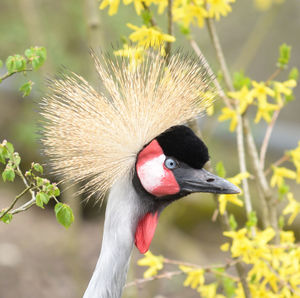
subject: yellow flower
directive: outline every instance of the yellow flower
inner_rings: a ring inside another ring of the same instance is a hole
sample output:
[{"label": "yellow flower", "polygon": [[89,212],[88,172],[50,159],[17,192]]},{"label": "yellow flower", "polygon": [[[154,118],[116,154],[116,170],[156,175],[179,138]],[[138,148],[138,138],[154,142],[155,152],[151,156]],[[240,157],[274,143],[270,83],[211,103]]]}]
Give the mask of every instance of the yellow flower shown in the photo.
[{"label": "yellow flower", "polygon": [[173,9],[173,13],[174,21],[178,23],[181,23],[184,27],[188,28],[191,24],[196,24],[200,27],[203,27],[204,23],[204,19],[208,16],[208,14],[204,7],[204,1],[202,0],[194,0],[190,1],[186,0],[177,0],[174,2]]},{"label": "yellow flower", "polygon": [[[219,204],[219,210],[221,215],[223,215],[225,213],[227,204],[229,202],[238,206],[241,207],[243,206],[243,201],[239,199],[237,194],[222,194],[218,196]],[[231,178],[227,178],[229,179],[227,180],[236,185],[240,185],[243,179],[247,178],[251,175],[250,174],[246,172],[247,173],[240,173],[237,175]]]},{"label": "yellow flower", "polygon": [[140,15],[142,10],[144,9],[143,2],[145,1],[141,0],[123,0],[124,4],[127,5],[131,4],[133,1],[134,5],[137,15]]},{"label": "yellow flower", "polygon": [[288,204],[283,211],[284,216],[285,215],[290,213],[291,215],[288,221],[288,223],[290,226],[293,222],[295,218],[300,212],[300,203],[296,201],[292,193],[288,193],[287,196],[289,202]]},{"label": "yellow flower", "polygon": [[243,201],[238,198],[237,195],[231,194],[226,194],[228,195],[223,194],[221,196],[220,194],[218,198],[219,200],[219,210],[221,215],[223,215],[226,210],[227,203],[229,202],[238,206],[241,207],[243,206]]},{"label": "yellow flower", "polygon": [[293,150],[289,151],[288,153],[292,158],[293,163],[296,168],[297,174],[296,182],[299,183],[300,183],[300,140],[298,143],[298,147]]},{"label": "yellow flower", "polygon": [[231,253],[233,258],[242,256],[244,262],[246,263],[250,263],[250,261],[253,257],[253,246],[252,242],[248,237],[247,232],[248,234],[248,229],[244,228],[237,231],[227,231],[223,232],[224,236],[232,238]]},{"label": "yellow flower", "polygon": [[284,183],[284,178],[292,179],[296,179],[296,174],[295,172],[284,167],[277,167],[273,166],[273,175],[271,179],[271,187],[274,187],[276,184],[279,189]]},{"label": "yellow flower", "polygon": [[103,0],[98,8],[102,10],[108,6],[109,6],[109,9],[108,14],[111,16],[117,13],[118,8],[119,6],[120,0]]},{"label": "yellow flower", "polygon": [[230,131],[234,131],[236,127],[238,122],[238,118],[236,110],[227,107],[223,107],[221,111],[221,115],[218,117],[218,121],[222,122],[227,120],[231,119],[230,126]]},{"label": "yellow flower", "polygon": [[293,231],[280,231],[280,243],[289,243],[291,244],[295,242],[295,238],[294,233]]},{"label": "yellow flower", "polygon": [[145,49],[142,47],[132,47],[127,44],[124,44],[122,49],[115,51],[114,50],[114,55],[118,56],[122,56],[128,58],[130,61],[130,66],[135,66],[139,64],[143,61],[145,52]]},{"label": "yellow flower", "polygon": [[253,100],[253,96],[252,91],[249,91],[247,86],[243,86],[241,90],[240,91],[232,92],[228,92],[228,96],[237,100],[238,102],[239,100],[239,113],[242,114],[244,113],[249,105],[252,104]]},{"label": "yellow flower", "polygon": [[201,297],[210,298],[225,298],[225,296],[216,293],[217,291],[217,284],[215,283],[211,283],[211,284],[200,286],[197,291],[201,294]]},{"label": "yellow flower", "polygon": [[269,123],[271,120],[271,112],[272,112],[279,109],[279,106],[274,104],[271,104],[266,101],[262,101],[258,103],[258,110],[254,121],[256,122],[254,123],[258,123],[261,119],[262,118],[267,122]]},{"label": "yellow flower", "polygon": [[138,260],[137,264],[140,266],[149,266],[149,267],[144,273],[144,278],[148,278],[157,274],[157,272],[163,268],[163,266],[164,258],[161,256],[157,256],[153,255],[149,250],[144,256],[145,257],[139,260]]},{"label": "yellow flower", "polygon": [[195,289],[199,286],[200,286],[204,285],[205,279],[204,275],[205,271],[202,269],[196,269],[191,267],[180,265],[179,268],[188,275],[184,282],[184,286],[189,286],[194,289]]},{"label": "yellow flower", "polygon": [[227,243],[222,244],[220,247],[221,250],[225,252],[229,250],[230,246],[229,242],[225,242]]},{"label": "yellow flower", "polygon": [[257,83],[259,82],[253,81],[252,82],[253,87],[252,91],[253,96],[257,98],[259,102],[266,102],[267,98],[267,95],[274,97],[275,95],[275,93],[271,88],[267,87],[265,83],[263,82]]},{"label": "yellow flower", "polygon": [[157,5],[158,7],[158,14],[162,14],[167,6],[168,6],[168,0],[146,0],[144,1],[147,7],[148,5],[148,7],[152,4]]},{"label": "yellow flower", "polygon": [[129,37],[131,41],[136,42],[139,44],[137,45],[143,47],[146,49],[150,47],[151,47],[155,49],[161,49],[162,54],[164,54],[164,47],[163,49],[164,42],[173,42],[175,41],[175,37],[171,36],[172,35],[165,34],[153,27],[148,28],[144,25],[141,27],[136,26],[129,23],[126,25],[131,29],[135,31],[136,32],[131,33]]},{"label": "yellow flower", "polygon": [[273,228],[269,227],[262,231],[257,231],[256,235],[255,236],[254,241],[255,245],[265,247],[268,242],[274,238],[275,234],[275,232]]},{"label": "yellow flower", "polygon": [[282,94],[288,96],[292,94],[292,88],[296,87],[297,83],[293,78],[282,83],[280,82],[274,82],[275,98],[276,96],[277,103],[281,106],[283,105]]},{"label": "yellow flower", "polygon": [[209,4],[208,16],[211,18],[215,17],[217,21],[218,20],[220,19],[220,15],[225,16],[232,10],[231,6],[228,4],[236,1],[234,0],[207,0],[208,6]]}]

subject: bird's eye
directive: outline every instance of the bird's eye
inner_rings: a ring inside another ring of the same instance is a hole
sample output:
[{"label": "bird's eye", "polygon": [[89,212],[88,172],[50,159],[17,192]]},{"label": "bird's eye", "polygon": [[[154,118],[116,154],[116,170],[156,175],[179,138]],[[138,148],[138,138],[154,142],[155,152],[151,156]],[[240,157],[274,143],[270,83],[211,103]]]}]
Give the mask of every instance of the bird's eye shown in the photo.
[{"label": "bird's eye", "polygon": [[169,169],[173,169],[177,167],[178,165],[177,161],[171,158],[167,158],[164,163],[167,168]]}]

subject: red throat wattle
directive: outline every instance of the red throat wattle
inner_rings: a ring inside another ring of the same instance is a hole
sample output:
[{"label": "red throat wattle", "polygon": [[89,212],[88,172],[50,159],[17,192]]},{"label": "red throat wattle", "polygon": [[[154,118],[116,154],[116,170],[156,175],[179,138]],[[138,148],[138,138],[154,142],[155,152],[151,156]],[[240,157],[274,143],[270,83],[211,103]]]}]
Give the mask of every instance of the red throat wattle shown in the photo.
[{"label": "red throat wattle", "polygon": [[140,219],[137,226],[135,236],[135,244],[136,246],[142,254],[146,253],[148,250],[155,232],[156,227],[158,222],[158,212],[154,213],[146,213],[144,217]]}]

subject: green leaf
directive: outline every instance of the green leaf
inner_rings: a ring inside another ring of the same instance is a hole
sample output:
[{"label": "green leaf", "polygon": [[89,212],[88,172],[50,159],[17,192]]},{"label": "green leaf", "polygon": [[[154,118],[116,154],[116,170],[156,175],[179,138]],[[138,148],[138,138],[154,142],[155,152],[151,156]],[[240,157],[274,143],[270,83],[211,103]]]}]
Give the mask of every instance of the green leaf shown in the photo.
[{"label": "green leaf", "polygon": [[36,177],[36,183],[38,187],[39,185],[39,187],[43,185],[44,183],[44,179],[40,177]]},{"label": "green leaf", "polygon": [[60,190],[57,186],[54,191],[54,196],[57,197],[60,195]]},{"label": "green leaf", "polygon": [[283,182],[281,186],[278,189],[279,200],[281,201],[284,197],[289,191],[289,186]]},{"label": "green leaf", "polygon": [[148,25],[149,27],[150,23],[152,17],[152,13],[148,10],[143,10],[141,16],[143,21],[143,25],[144,23],[147,27]]},{"label": "green leaf", "polygon": [[6,66],[9,73],[15,72],[17,71],[21,71],[26,69],[26,60],[24,56],[20,55],[15,55],[13,56],[9,56],[6,60]]},{"label": "green leaf", "polygon": [[16,55],[14,56],[15,62],[15,71],[21,71],[26,69],[26,61],[25,57],[24,57],[20,55]]},{"label": "green leaf", "polygon": [[45,62],[47,56],[46,49],[43,47],[31,47],[31,48],[26,50],[25,53],[25,55],[32,64],[33,69],[36,70]]},{"label": "green leaf", "polygon": [[15,66],[14,67],[15,63],[14,58],[13,56],[9,56],[6,60],[6,67],[8,72],[10,73],[14,72]]},{"label": "green leaf", "polygon": [[35,163],[34,162],[33,167],[35,171],[40,173],[43,174],[43,168],[39,163]]},{"label": "green leaf", "polygon": [[235,293],[236,290],[235,283],[231,278],[227,277],[224,276],[222,279],[223,284],[225,293],[225,295],[227,298],[231,298],[236,296]]},{"label": "green leaf", "polygon": [[3,171],[2,176],[4,182],[8,181],[13,182],[15,178],[15,173],[13,169],[9,167],[10,168],[7,168]]},{"label": "green leaf", "polygon": [[289,94],[291,95],[285,95],[285,103],[287,103],[293,101],[295,98],[293,94]]},{"label": "green leaf", "polygon": [[36,199],[36,205],[42,208],[44,208],[44,204],[47,204],[49,202],[50,198],[47,194],[43,192],[39,192],[38,194],[37,192]]},{"label": "green leaf", "polygon": [[0,145],[0,162],[4,164],[6,163],[7,150],[1,143]]},{"label": "green leaf", "polygon": [[74,216],[71,208],[66,204],[61,203],[57,203],[55,206],[54,210],[56,215],[57,221],[61,224],[66,228],[68,228],[74,221]]},{"label": "green leaf", "polygon": [[240,90],[243,86],[247,86],[249,89],[251,85],[251,79],[248,77],[244,75],[243,71],[239,71],[241,72],[235,72],[233,75],[233,83],[234,87],[236,90]]},{"label": "green leaf", "polygon": [[284,216],[282,215],[279,216],[278,224],[280,229],[284,229],[283,228],[285,224]]},{"label": "green leaf", "polygon": [[13,161],[16,166],[20,166],[19,165],[21,161],[21,159],[18,153],[16,151],[13,155]]},{"label": "green leaf", "polygon": [[222,161],[219,161],[216,166],[216,169],[217,175],[223,178],[227,177],[226,176],[226,171]]},{"label": "green leaf", "polygon": [[291,46],[289,46],[286,44],[282,44],[279,49],[279,57],[277,63],[277,67],[278,67],[282,69],[286,68],[289,62],[290,58]]},{"label": "green leaf", "polygon": [[233,214],[230,214],[229,219],[229,224],[232,230],[236,230],[238,225]]},{"label": "green leaf", "polygon": [[189,28],[182,25],[180,25],[180,32],[184,35],[186,36],[190,35],[190,29]]},{"label": "green leaf", "polygon": [[7,148],[8,152],[12,154],[14,151],[14,147],[11,143],[7,142],[5,146]]},{"label": "green leaf", "polygon": [[299,77],[299,72],[297,68],[295,67],[293,68],[292,68],[289,74],[289,79],[293,79],[297,81]]},{"label": "green leaf", "polygon": [[8,213],[4,215],[1,219],[1,221],[7,224],[9,224],[11,222],[12,218],[13,217],[11,213]]},{"label": "green leaf", "polygon": [[249,216],[248,220],[246,224],[247,227],[249,228],[253,227],[257,225],[257,218],[256,213],[255,211],[251,211],[249,214]]},{"label": "green leaf", "polygon": [[31,93],[32,87],[34,83],[31,80],[22,85],[19,89],[19,92],[20,90],[23,94],[22,96],[24,97],[29,95]]}]

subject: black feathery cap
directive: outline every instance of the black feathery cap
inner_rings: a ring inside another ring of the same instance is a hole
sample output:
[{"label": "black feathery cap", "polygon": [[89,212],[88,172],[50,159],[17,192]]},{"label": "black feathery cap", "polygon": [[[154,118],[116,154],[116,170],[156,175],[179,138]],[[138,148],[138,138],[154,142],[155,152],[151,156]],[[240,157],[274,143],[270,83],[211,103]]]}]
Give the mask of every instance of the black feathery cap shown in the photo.
[{"label": "black feathery cap", "polygon": [[209,159],[208,149],[202,140],[196,136],[194,132],[189,128],[180,124],[179,126],[174,126],[170,128],[158,136],[156,139],[162,148],[166,156],[174,157],[179,161],[181,161],[193,168],[201,169],[204,165]]}]

